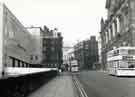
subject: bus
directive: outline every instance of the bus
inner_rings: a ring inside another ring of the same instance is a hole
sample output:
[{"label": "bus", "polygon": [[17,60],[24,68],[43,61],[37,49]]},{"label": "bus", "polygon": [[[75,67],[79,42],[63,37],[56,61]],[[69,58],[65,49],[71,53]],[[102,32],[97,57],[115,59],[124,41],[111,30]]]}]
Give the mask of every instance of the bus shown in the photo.
[{"label": "bus", "polygon": [[120,47],[118,48],[117,48],[108,52],[107,55],[107,70],[110,75],[121,76],[135,76],[135,47]]},{"label": "bus", "polygon": [[73,60],[69,63],[71,64],[71,72],[78,72],[79,70],[79,69],[78,65],[77,60]]}]

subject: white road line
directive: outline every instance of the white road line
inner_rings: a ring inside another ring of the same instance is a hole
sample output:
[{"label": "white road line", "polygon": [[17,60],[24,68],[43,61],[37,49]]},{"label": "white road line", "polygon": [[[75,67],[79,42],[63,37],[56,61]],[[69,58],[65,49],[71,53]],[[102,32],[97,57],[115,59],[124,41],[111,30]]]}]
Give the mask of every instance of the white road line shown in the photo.
[{"label": "white road line", "polygon": [[81,97],[85,97],[81,89],[77,84],[77,82],[75,82],[76,84],[77,89],[78,87],[80,94],[81,92]]},{"label": "white road line", "polygon": [[81,97],[88,97],[84,89],[81,84],[76,77],[75,79],[74,77],[74,83],[76,87],[76,89],[77,87],[80,93],[81,93]]},{"label": "white road line", "polygon": [[76,80],[78,84],[85,96],[83,97],[88,97],[85,90],[84,89],[79,81],[76,79]]}]

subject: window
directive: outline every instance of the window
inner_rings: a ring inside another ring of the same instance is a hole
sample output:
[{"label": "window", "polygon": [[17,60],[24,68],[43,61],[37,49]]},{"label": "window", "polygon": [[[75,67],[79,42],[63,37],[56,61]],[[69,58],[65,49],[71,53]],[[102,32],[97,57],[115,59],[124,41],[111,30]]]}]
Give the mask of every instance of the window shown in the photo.
[{"label": "window", "polygon": [[120,52],[121,55],[127,55],[128,53],[129,52],[125,49],[121,49]]},{"label": "window", "polygon": [[119,68],[128,68],[128,62],[126,61],[120,61],[119,64]]},{"label": "window", "polygon": [[128,54],[133,55],[135,55],[135,50],[128,50]]},{"label": "window", "polygon": [[6,25],[5,30],[5,36],[9,36],[8,29]]},{"label": "window", "polygon": [[117,51],[114,51],[114,56],[120,55],[119,54],[119,50],[115,50]]},{"label": "window", "polygon": [[45,47],[44,46],[43,51],[46,51],[48,49]]},{"label": "window", "polygon": [[110,40],[109,37],[109,33],[107,29],[107,33],[108,41]]},{"label": "window", "polygon": [[108,43],[108,32],[105,32],[106,39],[106,43]]},{"label": "window", "polygon": [[113,21],[112,25],[112,29],[113,37],[115,37],[116,30],[115,29],[115,25]]},{"label": "window", "polygon": [[54,52],[55,51],[55,47],[51,47],[51,51]]},{"label": "window", "polygon": [[9,33],[9,37],[12,38],[14,38],[15,34],[13,31],[10,31]]},{"label": "window", "polygon": [[30,59],[31,57],[31,60],[33,60],[33,56],[31,55]]},{"label": "window", "polygon": [[38,60],[38,56],[35,56],[35,59]]},{"label": "window", "polygon": [[118,16],[116,19],[116,23],[117,27],[116,26],[117,30],[118,34],[120,31],[120,21]]},{"label": "window", "polygon": [[120,19],[120,31],[123,30],[124,22],[124,18],[121,14]]},{"label": "window", "polygon": [[85,49],[88,49],[89,47],[89,45],[87,43],[85,46]]}]

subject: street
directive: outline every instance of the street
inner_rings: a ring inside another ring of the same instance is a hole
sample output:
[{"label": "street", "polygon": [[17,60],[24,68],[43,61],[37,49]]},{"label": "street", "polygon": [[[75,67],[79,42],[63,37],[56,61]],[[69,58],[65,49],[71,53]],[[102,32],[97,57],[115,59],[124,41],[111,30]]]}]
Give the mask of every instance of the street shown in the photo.
[{"label": "street", "polygon": [[[0,92],[1,90],[0,97],[135,97],[135,0],[0,0]],[[108,72],[102,70],[109,70],[109,75]],[[118,76],[111,76],[115,74]]]},{"label": "street", "polygon": [[[73,75],[73,77],[72,78],[70,73],[63,73],[55,78],[51,81],[44,85],[39,89],[33,93],[28,96],[31,97],[135,97],[135,77],[121,77],[111,76],[106,73],[107,72],[97,71],[84,71],[80,72],[71,74]],[[75,86],[74,80],[71,79],[73,78],[77,78],[75,79],[81,84],[76,87]],[[82,96],[81,93],[78,92],[82,92]],[[76,91],[79,90],[80,88],[80,91]]]},{"label": "street", "polygon": [[84,71],[82,72],[81,72],[77,74],[75,74],[81,83],[88,96],[89,97],[135,97],[135,76],[134,78],[128,77],[121,77],[109,76],[107,73],[99,71]]}]

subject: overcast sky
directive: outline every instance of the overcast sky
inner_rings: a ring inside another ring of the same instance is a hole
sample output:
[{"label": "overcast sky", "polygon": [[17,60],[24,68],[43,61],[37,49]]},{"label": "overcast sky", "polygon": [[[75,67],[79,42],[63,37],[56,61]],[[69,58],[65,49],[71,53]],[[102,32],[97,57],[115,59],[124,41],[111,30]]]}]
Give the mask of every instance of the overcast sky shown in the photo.
[{"label": "overcast sky", "polygon": [[106,12],[105,5],[106,0],[2,0],[12,12],[19,20],[24,26],[32,26],[30,25],[37,26],[42,26],[46,25],[47,26],[51,29],[58,28],[58,31],[62,32],[62,36],[63,34],[65,44],[73,44],[77,42],[82,40],[87,39],[92,35],[94,35],[99,36],[100,26],[100,21],[101,17],[105,17],[106,16]]}]

